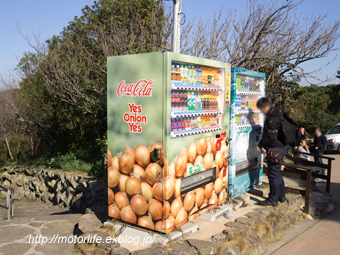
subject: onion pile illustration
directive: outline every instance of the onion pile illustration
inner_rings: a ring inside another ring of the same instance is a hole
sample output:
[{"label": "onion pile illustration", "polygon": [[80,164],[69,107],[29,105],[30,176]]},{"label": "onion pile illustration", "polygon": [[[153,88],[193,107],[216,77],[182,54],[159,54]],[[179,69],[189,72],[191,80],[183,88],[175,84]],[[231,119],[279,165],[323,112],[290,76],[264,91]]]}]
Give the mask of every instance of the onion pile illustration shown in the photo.
[{"label": "onion pile illustration", "polygon": [[[216,139],[212,138],[208,140],[203,136],[196,142],[192,140],[187,149],[183,147],[179,155],[170,164],[166,158],[161,159],[157,161],[152,157],[155,148],[165,151],[160,140],[149,147],[143,144],[139,144],[135,149],[130,148],[128,144],[125,151],[114,156],[108,151],[107,163],[108,189],[108,215],[113,218],[121,220],[147,228],[161,232],[168,233],[219,205],[224,202],[227,196],[226,188],[228,187],[228,162],[227,158],[229,154],[228,148],[224,151],[215,151]],[[210,183],[184,194],[181,194],[181,179],[188,176],[192,175],[190,170],[195,167],[199,167],[200,172],[216,167],[216,180]]]}]

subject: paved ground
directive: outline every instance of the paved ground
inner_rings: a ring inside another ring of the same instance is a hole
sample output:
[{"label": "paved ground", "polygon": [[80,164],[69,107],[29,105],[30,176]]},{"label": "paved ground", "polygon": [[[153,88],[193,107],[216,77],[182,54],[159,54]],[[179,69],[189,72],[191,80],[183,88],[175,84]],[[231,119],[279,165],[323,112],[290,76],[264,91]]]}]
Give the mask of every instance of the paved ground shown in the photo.
[{"label": "paved ground", "polygon": [[[284,255],[289,254],[293,255],[316,254],[339,254],[340,246],[340,209],[336,209],[333,213],[317,223],[308,229],[303,233],[297,236],[296,238],[289,242],[273,253],[275,255]],[[334,202],[338,205],[340,205],[340,155],[335,154],[331,154],[326,156],[335,157],[336,159],[333,165],[331,192],[332,197],[333,195]],[[325,184],[318,184],[317,186],[320,190],[325,191]]]},{"label": "paved ground", "polygon": [[[56,254],[60,255],[61,253],[64,255],[72,254],[73,244],[59,244],[55,243],[40,245],[42,244],[34,243],[32,237],[39,235],[43,235],[51,238],[55,235],[69,236],[73,234],[75,224],[77,223],[81,214],[73,212],[66,208],[61,208],[37,201],[16,201],[15,216],[10,223],[1,219],[5,216],[5,210],[1,210],[0,229],[0,254],[35,254],[39,255],[46,254],[52,255]],[[0,200],[1,204],[3,204],[5,200]],[[31,235],[31,243],[28,242]]]}]

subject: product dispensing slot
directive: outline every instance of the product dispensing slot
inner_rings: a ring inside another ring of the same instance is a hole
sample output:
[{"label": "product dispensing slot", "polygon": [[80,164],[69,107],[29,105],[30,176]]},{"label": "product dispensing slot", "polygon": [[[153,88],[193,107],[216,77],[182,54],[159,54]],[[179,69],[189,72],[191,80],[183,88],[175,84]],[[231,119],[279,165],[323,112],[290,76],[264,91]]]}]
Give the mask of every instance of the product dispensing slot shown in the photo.
[{"label": "product dispensing slot", "polygon": [[216,167],[209,169],[199,173],[181,179],[181,195],[189,192],[203,186],[216,180]]},{"label": "product dispensing slot", "polygon": [[239,176],[257,169],[258,167],[258,158],[255,158],[241,162],[237,164],[236,165],[236,176]]}]

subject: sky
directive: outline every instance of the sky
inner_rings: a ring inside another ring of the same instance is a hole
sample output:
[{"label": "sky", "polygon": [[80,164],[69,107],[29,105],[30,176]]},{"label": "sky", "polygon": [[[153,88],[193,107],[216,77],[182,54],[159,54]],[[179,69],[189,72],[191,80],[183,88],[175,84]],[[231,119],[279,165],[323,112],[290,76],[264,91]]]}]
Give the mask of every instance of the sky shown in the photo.
[{"label": "sky", "polygon": [[[14,0],[8,1],[2,0],[0,11],[0,74],[4,74],[14,69],[25,51],[31,50],[24,38],[20,34],[16,28],[19,23],[24,35],[30,35],[32,31],[39,32],[41,40],[45,40],[59,34],[69,21],[73,20],[74,16],[81,16],[81,10],[84,6],[93,4],[93,0],[60,0],[56,1],[38,0]],[[203,16],[207,18],[212,17],[215,12],[223,8],[226,14],[230,8],[235,10],[239,13],[246,13],[246,6],[247,0],[182,0],[182,11],[186,16],[187,20],[190,20],[202,12]],[[340,18],[339,12],[340,8],[340,1],[336,0],[307,0],[298,8],[297,13],[303,17],[322,14],[327,14],[327,22],[333,21]],[[319,78],[324,80],[335,75],[336,70],[340,68],[340,50],[331,53],[327,58],[314,60],[304,64],[303,68],[309,72],[325,65],[339,55],[333,62],[324,68],[320,74]],[[340,48],[340,39],[335,47]],[[333,80],[327,83],[335,83],[335,77]],[[286,0],[278,0],[278,2],[282,2]],[[258,0],[261,1],[269,1],[267,0]],[[306,83],[301,85],[308,85]]]}]

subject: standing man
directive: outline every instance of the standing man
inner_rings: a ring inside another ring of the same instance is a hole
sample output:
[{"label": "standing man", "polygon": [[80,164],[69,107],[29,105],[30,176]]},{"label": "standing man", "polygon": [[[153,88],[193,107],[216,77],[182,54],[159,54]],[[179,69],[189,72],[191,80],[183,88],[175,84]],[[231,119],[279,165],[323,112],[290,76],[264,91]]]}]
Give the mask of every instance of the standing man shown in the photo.
[{"label": "standing man", "polygon": [[259,203],[261,205],[266,205],[277,206],[279,201],[284,203],[285,199],[285,186],[284,181],[281,174],[281,168],[282,162],[287,152],[283,135],[282,130],[282,123],[283,113],[275,107],[268,98],[262,97],[264,98],[259,99],[257,103],[258,108],[266,117],[263,130],[263,135],[258,145],[257,150],[261,152],[261,148],[265,148],[267,152],[268,176],[270,187],[270,191],[269,196],[266,200]]},{"label": "standing man", "polygon": [[[316,128],[315,131],[314,146],[315,154],[322,156],[325,150],[327,143],[327,138],[322,133],[320,129],[321,128]],[[323,164],[322,159],[321,157],[320,157],[315,156],[314,159],[315,162]]]}]

